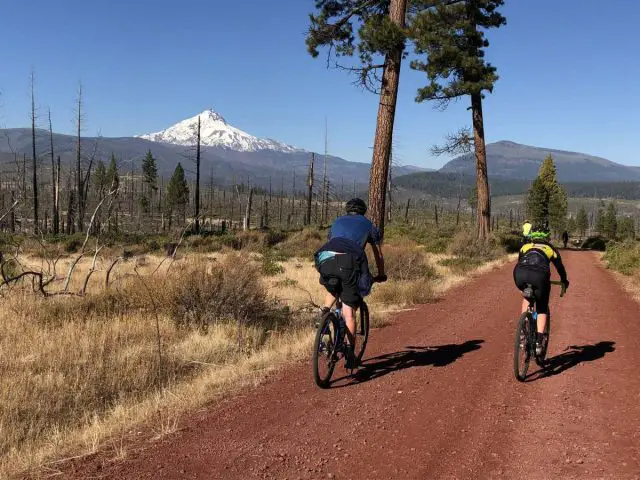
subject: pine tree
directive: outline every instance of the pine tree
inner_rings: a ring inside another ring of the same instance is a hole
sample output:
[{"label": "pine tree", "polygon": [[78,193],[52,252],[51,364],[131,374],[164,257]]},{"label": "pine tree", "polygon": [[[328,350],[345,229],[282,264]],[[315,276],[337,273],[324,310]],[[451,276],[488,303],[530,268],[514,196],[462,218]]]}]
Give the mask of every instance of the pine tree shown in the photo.
[{"label": "pine tree", "polygon": [[167,186],[167,191],[165,197],[165,209],[171,226],[171,219],[174,209],[178,208],[182,213],[184,218],[185,210],[189,197],[189,191],[184,170],[180,162],[178,164]]},{"label": "pine tree", "polygon": [[111,191],[117,190],[119,186],[119,182],[120,182],[117,164],[116,159],[114,154],[112,154],[109,166],[106,172],[106,179],[108,187]]},{"label": "pine tree", "polygon": [[384,232],[385,204],[400,72],[406,38],[405,25],[408,0],[315,0],[317,13],[310,15],[310,27],[306,41],[309,52],[313,57],[318,57],[318,47],[329,47],[329,54],[334,53],[338,57],[359,55],[360,67],[349,66],[344,68],[358,74],[360,85],[379,94],[380,98],[374,143],[369,192],[369,217]]},{"label": "pine tree", "polygon": [[632,217],[624,217],[618,220],[618,226],[617,230],[618,236],[622,239],[635,239],[635,228],[634,221]]},{"label": "pine tree", "polygon": [[548,156],[543,162],[540,168],[538,176],[534,181],[529,191],[527,198],[527,209],[529,220],[535,224],[548,221],[551,230],[557,233],[565,230],[568,204],[566,191],[558,184],[557,178],[556,169],[551,156]]},{"label": "pine tree", "polygon": [[157,168],[156,161],[152,154],[150,150],[149,150],[144,158],[142,166],[143,178],[144,183],[147,184],[150,191],[154,191],[157,189],[157,185],[158,173]]},{"label": "pine tree", "polygon": [[[110,162],[105,174],[106,186],[110,193],[118,191],[120,182],[116,159],[114,154],[112,154]],[[114,223],[112,219],[114,207],[116,210],[115,214],[116,216],[115,226],[117,231],[118,224],[117,220],[118,206],[111,203],[109,205],[107,214],[109,231],[113,231]]]},{"label": "pine tree", "polygon": [[583,204],[580,208],[576,217],[576,229],[580,237],[581,238],[585,236],[589,225],[588,215]]},{"label": "pine tree", "polygon": [[610,202],[607,207],[606,212],[604,216],[604,234],[606,238],[611,239],[615,239],[617,232],[617,215],[616,206],[614,202]]},{"label": "pine tree", "polygon": [[605,203],[601,200],[597,211],[596,218],[596,224],[595,228],[598,235],[605,235]]},{"label": "pine tree", "polygon": [[153,204],[153,195],[157,188],[157,179],[158,177],[156,161],[149,149],[143,161],[142,165],[143,183],[147,186],[146,191],[142,191],[139,198],[139,203],[143,212],[150,213],[153,221],[153,213],[150,208]]},{"label": "pine tree", "polygon": [[107,172],[105,163],[100,159],[97,164],[96,169],[94,173],[93,180],[94,185],[99,194],[99,198],[102,199],[106,189],[109,188],[109,184],[107,176]]},{"label": "pine tree", "polygon": [[[409,33],[417,54],[426,56],[426,60],[414,60],[411,64],[411,68],[427,73],[428,86],[418,89],[416,101],[436,101],[439,107],[446,108],[450,101],[463,96],[471,96],[473,139],[476,161],[476,182],[478,193],[477,216],[477,237],[483,239],[488,238],[491,217],[490,196],[487,172],[486,154],[482,100],[484,91],[492,92],[497,79],[496,68],[486,61],[484,50],[490,45],[483,33],[485,29],[502,27],[507,21],[496,9],[504,4],[504,0],[464,0],[456,2],[440,1],[435,9],[422,8],[416,15]],[[430,3],[426,0],[414,0],[418,6]]]}]

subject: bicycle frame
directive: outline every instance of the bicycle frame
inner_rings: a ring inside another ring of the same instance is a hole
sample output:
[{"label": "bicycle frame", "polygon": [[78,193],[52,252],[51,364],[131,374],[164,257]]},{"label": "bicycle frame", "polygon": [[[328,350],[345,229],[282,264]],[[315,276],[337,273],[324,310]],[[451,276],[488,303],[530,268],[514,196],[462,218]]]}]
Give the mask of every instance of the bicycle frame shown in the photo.
[{"label": "bicycle frame", "polygon": [[[537,358],[535,348],[537,329],[537,319],[538,313],[535,306],[536,301],[535,296],[531,297],[525,297],[530,302],[527,311],[527,317],[529,325],[528,332],[528,337],[526,340],[526,347],[529,354],[535,358]],[[560,296],[563,297],[566,291],[563,283],[558,281],[550,281],[551,285],[560,285],[562,288]],[[547,322],[550,322],[551,312],[549,308]],[[531,288],[530,284],[527,288]],[[546,353],[546,346],[545,348],[545,355]]]}]

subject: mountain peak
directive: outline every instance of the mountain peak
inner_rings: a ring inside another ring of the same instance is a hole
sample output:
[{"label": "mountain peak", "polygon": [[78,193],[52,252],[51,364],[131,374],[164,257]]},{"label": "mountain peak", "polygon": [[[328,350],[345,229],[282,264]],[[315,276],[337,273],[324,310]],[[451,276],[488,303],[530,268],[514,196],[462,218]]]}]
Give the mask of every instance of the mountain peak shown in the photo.
[{"label": "mountain peak", "polygon": [[194,118],[200,117],[202,123],[211,122],[218,122],[222,123],[226,125],[227,123],[223,116],[212,109],[207,109],[200,114]]},{"label": "mountain peak", "polygon": [[290,153],[300,150],[292,146],[266,138],[258,138],[228,124],[224,117],[212,109],[208,109],[199,114],[182,121],[162,131],[138,136],[140,138],[156,142],[179,145],[192,146],[197,142],[197,132],[198,118],[201,123],[201,145],[243,152],[252,152],[265,150]]}]

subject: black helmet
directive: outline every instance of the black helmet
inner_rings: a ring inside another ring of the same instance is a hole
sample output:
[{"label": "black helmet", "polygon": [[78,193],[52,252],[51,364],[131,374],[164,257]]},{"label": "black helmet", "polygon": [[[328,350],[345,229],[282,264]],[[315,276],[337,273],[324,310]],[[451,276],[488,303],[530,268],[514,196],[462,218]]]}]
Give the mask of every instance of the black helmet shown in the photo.
[{"label": "black helmet", "polygon": [[346,203],[346,214],[356,214],[363,215],[367,212],[367,207],[365,203],[362,199],[358,198],[353,198]]}]

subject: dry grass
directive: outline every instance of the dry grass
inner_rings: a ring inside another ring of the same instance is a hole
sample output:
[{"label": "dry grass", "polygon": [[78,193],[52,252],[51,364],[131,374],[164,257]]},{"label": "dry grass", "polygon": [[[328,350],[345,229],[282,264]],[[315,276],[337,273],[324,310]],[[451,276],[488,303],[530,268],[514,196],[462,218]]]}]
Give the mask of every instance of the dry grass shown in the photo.
[{"label": "dry grass", "polygon": [[[149,422],[158,435],[174,429],[180,413],[239,386],[254,383],[275,367],[299,357],[308,350],[311,334],[307,321],[297,321],[266,293],[258,275],[259,264],[245,257],[229,256],[221,261],[183,260],[173,265],[171,272],[142,279],[129,271],[134,267],[124,263],[119,279],[109,291],[99,291],[99,281],[93,294],[85,297],[57,297],[45,299],[31,293],[28,288],[15,288],[5,299],[0,331],[0,478],[45,465],[48,459],[70,452],[91,453],[139,421]],[[206,334],[183,321],[199,314],[208,326]],[[185,296],[184,287],[199,282],[198,296]],[[151,272],[157,265],[159,258],[139,268]],[[158,355],[157,328],[160,334],[161,351]],[[86,263],[78,271],[79,276],[88,267]]]},{"label": "dry grass", "polygon": [[[137,424],[146,424],[157,437],[176,430],[181,415],[222,395],[259,383],[272,369],[307,356],[313,334],[308,317],[314,312],[310,304],[321,304],[325,293],[310,260],[269,260],[283,269],[269,278],[261,275],[263,264],[259,255],[224,253],[196,254],[171,262],[160,256],[150,255],[119,263],[113,271],[110,290],[104,291],[106,270],[112,259],[98,260],[85,297],[55,297],[46,299],[32,293],[29,281],[6,292],[0,323],[0,479],[25,471],[55,473],[54,458],[105,450],[118,459],[126,456],[126,446]],[[392,279],[386,284],[375,286],[369,301],[373,326],[385,326],[393,312],[410,305],[429,302],[450,287],[468,279],[437,263],[447,256],[429,254],[413,242],[401,242],[386,248]],[[302,232],[288,246],[301,253],[320,240],[315,232]],[[78,265],[69,291],[79,292],[93,260],[84,258]],[[58,263],[59,278],[50,289],[61,290],[64,276],[76,255],[72,255]],[[39,267],[43,261],[36,257],[21,257],[22,264]],[[494,268],[505,261],[499,260],[473,272]],[[254,246],[263,246],[263,240],[246,238]],[[159,357],[157,342],[158,330],[162,343]]]}]

